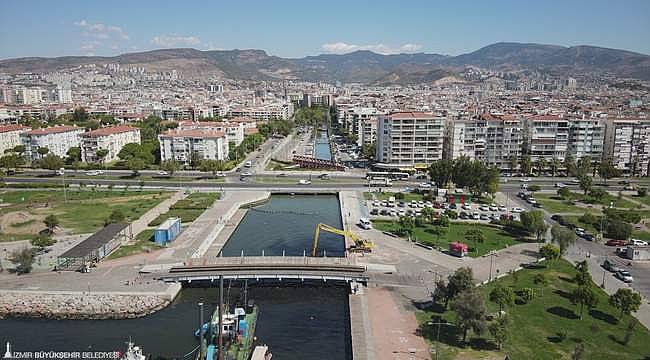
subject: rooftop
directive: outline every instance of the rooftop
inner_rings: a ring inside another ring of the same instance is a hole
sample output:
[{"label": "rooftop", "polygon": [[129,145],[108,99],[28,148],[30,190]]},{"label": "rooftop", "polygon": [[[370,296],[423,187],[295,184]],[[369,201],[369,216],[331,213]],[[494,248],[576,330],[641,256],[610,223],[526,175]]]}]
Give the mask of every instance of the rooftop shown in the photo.
[{"label": "rooftop", "polygon": [[26,134],[31,135],[45,135],[52,134],[69,132],[74,131],[84,131],[84,129],[79,127],[73,126],[57,126],[53,127],[38,129],[30,131]]},{"label": "rooftop", "polygon": [[217,131],[205,129],[187,129],[183,130],[179,129],[174,129],[166,132],[160,135],[161,138],[220,138],[225,137],[225,132],[221,131]]},{"label": "rooftop", "polygon": [[0,133],[10,132],[14,131],[18,131],[22,130],[24,131],[31,130],[30,128],[22,125],[15,124],[12,124],[8,125],[0,126]]},{"label": "rooftop", "polygon": [[114,134],[129,132],[135,131],[139,131],[139,128],[134,127],[126,125],[102,128],[87,132],[80,136],[87,137],[99,137],[106,136]]},{"label": "rooftop", "polygon": [[76,258],[88,256],[92,252],[104,245],[116,237],[115,236],[130,225],[126,223],[111,223],[106,226],[58,257],[63,258]]}]

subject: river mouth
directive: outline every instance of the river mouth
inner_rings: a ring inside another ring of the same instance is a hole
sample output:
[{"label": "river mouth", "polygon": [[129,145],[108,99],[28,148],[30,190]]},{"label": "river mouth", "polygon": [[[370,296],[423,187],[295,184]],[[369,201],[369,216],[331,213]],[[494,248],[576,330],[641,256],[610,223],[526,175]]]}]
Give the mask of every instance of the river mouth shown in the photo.
[{"label": "river mouth", "polygon": [[[16,318],[0,320],[0,342],[11,341],[15,351],[124,351],[126,342],[131,338],[155,359],[180,359],[199,344],[193,334],[199,323],[198,302],[205,302],[204,317],[208,317],[217,306],[218,287],[201,288],[184,288],[170,306],[153,314],[137,319],[113,320],[61,320]],[[327,283],[322,286],[299,286],[295,284],[281,287],[267,286],[249,288],[249,297],[258,304],[260,311],[256,334],[260,342],[268,344],[276,359],[320,359],[347,360],[352,358],[348,295],[348,288]],[[272,195],[270,201],[249,211],[224,247],[223,256],[240,256],[242,249],[248,255],[261,255],[262,250],[269,256],[282,255],[283,249],[286,256],[302,256],[304,251],[309,256],[316,224],[323,222],[342,229],[342,222],[338,197],[331,195]],[[344,239],[338,235],[323,233],[320,240],[319,255],[344,256]],[[239,296],[239,289],[231,288],[230,298],[233,305]]]}]

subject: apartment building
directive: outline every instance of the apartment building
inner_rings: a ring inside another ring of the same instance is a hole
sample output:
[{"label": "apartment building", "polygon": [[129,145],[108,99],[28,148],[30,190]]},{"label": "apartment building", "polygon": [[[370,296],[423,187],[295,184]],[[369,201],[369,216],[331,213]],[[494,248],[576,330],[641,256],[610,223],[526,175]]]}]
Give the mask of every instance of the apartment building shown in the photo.
[{"label": "apartment building", "polygon": [[180,121],[178,128],[180,130],[190,130],[195,129],[199,130],[223,132],[225,133],[228,142],[233,144],[234,146],[238,146],[244,140],[246,127],[244,123],[227,121],[211,122],[183,121]]},{"label": "apartment building", "polygon": [[568,120],[556,115],[535,115],[524,117],[525,136],[527,141],[529,153],[532,161],[535,162],[541,158],[548,160],[555,159],[564,160],[569,149],[569,132],[570,124]]},{"label": "apartment building", "polygon": [[35,160],[41,156],[37,150],[42,147],[49,149],[48,154],[53,154],[62,157],[66,156],[68,150],[72,147],[79,147],[81,142],[81,135],[86,130],[75,126],[57,126],[47,128],[32,130],[21,134],[21,140],[26,148],[26,155]]},{"label": "apartment building", "polygon": [[175,160],[183,164],[189,164],[192,154],[196,154],[199,159],[212,160],[227,160],[229,151],[229,146],[226,134],[222,131],[218,131],[206,129],[172,129],[163,134],[159,135],[161,158],[162,161]]},{"label": "apartment building", "polygon": [[650,120],[646,119],[608,119],[606,123],[605,148],[605,157],[610,160],[616,168],[628,174],[647,176],[649,174],[648,169],[650,161]]},{"label": "apartment building", "polygon": [[11,149],[15,148],[17,146],[22,144],[21,138],[21,134],[22,134],[31,130],[30,128],[21,125],[15,124],[8,125],[0,126],[0,154],[4,154],[5,151]]},{"label": "apartment building", "polygon": [[294,108],[293,104],[289,102],[279,103],[258,106],[244,107],[234,106],[229,109],[227,115],[231,117],[247,117],[259,120],[267,121],[273,118],[284,119],[286,120],[291,118],[294,112]]},{"label": "apartment building", "polygon": [[376,141],[376,132],[378,116],[384,113],[373,107],[367,107],[343,105],[338,108],[339,123],[348,131],[348,133],[356,135],[357,139],[357,145],[370,144]]},{"label": "apartment building", "polygon": [[604,151],[605,125],[602,119],[585,118],[581,119],[571,119],[569,131],[569,152],[575,160],[585,157],[589,157],[593,160],[598,160],[602,159]]},{"label": "apartment building", "polygon": [[[133,143],[141,144],[140,129],[132,126],[121,125],[119,126],[102,128],[81,134],[81,149],[82,161],[90,163],[99,162],[109,162],[117,159],[117,155],[126,144]],[[103,158],[97,157],[97,151],[101,149],[108,150],[108,154]]]},{"label": "apartment building", "polygon": [[448,121],[445,132],[445,158],[454,159],[462,156],[481,161],[489,165],[497,167],[501,170],[510,170],[510,159],[514,157],[518,158],[521,156],[522,148],[523,131],[521,121],[518,117],[510,115],[497,116],[490,114],[483,114],[473,119],[454,119]]},{"label": "apartment building", "polygon": [[379,162],[390,164],[420,167],[426,167],[434,161],[442,159],[445,122],[445,118],[432,113],[418,112],[395,112],[388,115],[380,115],[378,119],[377,132],[377,158]]}]

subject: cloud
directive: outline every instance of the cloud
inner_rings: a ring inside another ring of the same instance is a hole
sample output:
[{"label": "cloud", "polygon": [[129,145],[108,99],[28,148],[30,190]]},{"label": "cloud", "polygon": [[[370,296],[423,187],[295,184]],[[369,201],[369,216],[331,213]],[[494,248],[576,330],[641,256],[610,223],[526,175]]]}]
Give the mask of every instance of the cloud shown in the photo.
[{"label": "cloud", "polygon": [[151,41],[153,44],[164,47],[190,46],[195,46],[201,44],[201,40],[197,37],[193,36],[164,35],[159,35],[154,37]]},{"label": "cloud", "polygon": [[360,50],[367,50],[382,54],[412,53],[419,51],[422,47],[422,45],[409,43],[396,47],[392,47],[384,44],[378,44],[358,45],[341,42],[337,42],[333,43],[326,43],[321,46],[323,50],[329,53],[342,54]]},{"label": "cloud", "polygon": [[84,36],[91,37],[104,40],[109,39],[114,39],[129,40],[129,36],[121,27],[117,26],[100,23],[91,23],[83,19],[73,24],[83,29]]}]

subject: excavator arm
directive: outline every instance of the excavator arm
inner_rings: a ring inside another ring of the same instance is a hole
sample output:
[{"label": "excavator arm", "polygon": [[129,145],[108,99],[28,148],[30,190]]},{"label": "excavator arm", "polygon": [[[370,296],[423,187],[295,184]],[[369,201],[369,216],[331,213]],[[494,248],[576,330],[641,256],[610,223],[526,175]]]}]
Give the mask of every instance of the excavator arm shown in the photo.
[{"label": "excavator arm", "polygon": [[351,232],[344,230],[338,229],[329,225],[323,223],[319,223],[316,227],[315,232],[314,239],[312,247],[312,256],[316,256],[317,252],[320,233],[320,230],[330,232],[336,234],[350,237],[355,243],[355,248],[364,251],[370,251],[374,245],[373,243],[367,240],[361,238],[357,235]]}]

